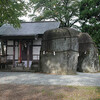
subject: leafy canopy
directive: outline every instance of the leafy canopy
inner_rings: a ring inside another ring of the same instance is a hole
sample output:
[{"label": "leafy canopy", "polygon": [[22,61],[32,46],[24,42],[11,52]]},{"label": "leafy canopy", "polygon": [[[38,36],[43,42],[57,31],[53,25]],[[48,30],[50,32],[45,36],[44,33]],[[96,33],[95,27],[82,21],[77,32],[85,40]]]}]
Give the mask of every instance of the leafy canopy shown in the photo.
[{"label": "leafy canopy", "polygon": [[[78,21],[79,9],[79,3],[78,1],[80,0],[30,0],[32,5],[33,5],[33,10],[34,8],[33,12],[34,11],[32,15],[30,16],[33,16],[33,20],[38,21],[51,19],[52,20],[59,21],[61,22],[61,26],[64,27],[70,27],[74,26],[74,24]],[[36,12],[40,13],[38,14],[40,15],[35,15],[37,14]]]},{"label": "leafy canopy", "polygon": [[82,31],[84,32],[88,32],[92,37],[96,43],[100,50],[100,0],[82,0],[80,6],[80,18],[82,26]]},{"label": "leafy canopy", "polygon": [[2,25],[6,23],[12,24],[14,27],[20,27],[20,22],[19,17],[26,14],[27,11],[26,11],[28,7],[27,6],[23,0],[0,0],[0,25]]}]

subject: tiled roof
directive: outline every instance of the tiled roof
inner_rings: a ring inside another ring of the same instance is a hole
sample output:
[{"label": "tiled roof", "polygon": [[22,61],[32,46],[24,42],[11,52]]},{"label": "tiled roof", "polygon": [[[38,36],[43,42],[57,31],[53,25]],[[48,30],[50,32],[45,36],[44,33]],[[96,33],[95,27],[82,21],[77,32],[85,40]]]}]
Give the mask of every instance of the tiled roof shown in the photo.
[{"label": "tiled roof", "polygon": [[46,21],[48,22],[27,22],[21,23],[21,27],[22,28],[18,29],[13,28],[13,26],[6,24],[8,25],[2,25],[4,26],[0,27],[0,36],[29,36],[33,35],[42,34],[46,31],[52,29],[58,28],[60,24],[61,23],[57,22],[49,21],[50,22]]}]

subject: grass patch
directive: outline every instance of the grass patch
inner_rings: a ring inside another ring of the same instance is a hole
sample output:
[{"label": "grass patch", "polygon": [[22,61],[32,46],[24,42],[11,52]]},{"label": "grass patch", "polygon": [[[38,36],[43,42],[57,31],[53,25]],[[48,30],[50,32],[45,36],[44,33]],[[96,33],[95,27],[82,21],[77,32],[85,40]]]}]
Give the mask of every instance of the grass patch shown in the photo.
[{"label": "grass patch", "polygon": [[0,100],[14,100],[12,99],[16,97],[16,100],[100,100],[100,87],[95,87],[79,86],[45,86],[29,85],[0,85]]}]

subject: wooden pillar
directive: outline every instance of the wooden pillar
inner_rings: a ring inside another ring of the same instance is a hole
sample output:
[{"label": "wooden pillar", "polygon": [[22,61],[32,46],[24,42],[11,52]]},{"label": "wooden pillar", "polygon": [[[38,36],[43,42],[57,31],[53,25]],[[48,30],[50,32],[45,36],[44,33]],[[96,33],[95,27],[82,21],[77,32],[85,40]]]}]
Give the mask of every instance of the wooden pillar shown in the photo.
[{"label": "wooden pillar", "polygon": [[33,39],[32,42],[32,63],[33,61],[33,51],[34,53],[33,48]]},{"label": "wooden pillar", "polygon": [[3,40],[1,40],[1,47],[2,55],[4,55],[4,49]]},{"label": "wooden pillar", "polygon": [[15,41],[12,42],[14,42],[13,45],[13,67],[15,67]]},{"label": "wooden pillar", "polygon": [[28,42],[27,49],[27,68],[29,68],[29,44]]},{"label": "wooden pillar", "polygon": [[7,39],[6,41],[6,63],[7,61]]},{"label": "wooden pillar", "polygon": [[21,63],[22,62],[21,51],[21,42],[19,42],[19,62]]}]

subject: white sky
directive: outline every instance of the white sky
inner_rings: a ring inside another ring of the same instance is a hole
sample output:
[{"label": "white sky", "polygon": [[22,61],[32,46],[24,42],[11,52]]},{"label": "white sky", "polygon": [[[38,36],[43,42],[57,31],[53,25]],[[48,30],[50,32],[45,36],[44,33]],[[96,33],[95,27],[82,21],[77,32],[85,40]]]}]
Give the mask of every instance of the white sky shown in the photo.
[{"label": "white sky", "polygon": [[30,22],[31,20],[30,16],[29,18],[28,16],[29,15],[21,17],[18,19],[25,21],[26,22]]},{"label": "white sky", "polygon": [[[26,22],[31,22],[31,20],[32,22],[31,17],[27,16],[33,13],[32,12],[34,10],[30,10],[32,11],[28,12],[29,13],[25,16],[18,18]],[[76,25],[80,26],[80,24],[78,22],[74,25]],[[25,0],[25,2],[29,2],[29,0]],[[38,13],[37,14],[38,16]]]},{"label": "white sky", "polygon": [[[29,13],[25,16],[18,18],[24,21],[29,22],[31,21],[31,18],[27,15],[32,14],[32,10],[31,12],[27,12]],[[24,0],[25,2],[29,2],[29,0]]]}]

